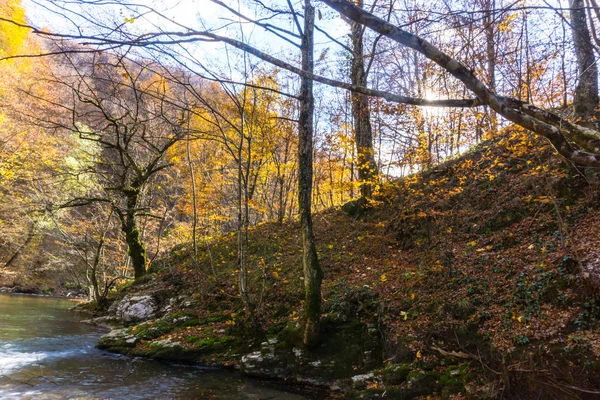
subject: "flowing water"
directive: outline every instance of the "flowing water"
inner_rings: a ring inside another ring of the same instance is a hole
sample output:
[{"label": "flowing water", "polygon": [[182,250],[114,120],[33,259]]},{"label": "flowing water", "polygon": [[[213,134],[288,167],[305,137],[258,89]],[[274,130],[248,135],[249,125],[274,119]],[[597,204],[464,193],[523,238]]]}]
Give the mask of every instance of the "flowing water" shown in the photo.
[{"label": "flowing water", "polygon": [[77,314],[68,309],[75,304],[67,300],[46,297],[0,294],[0,399],[190,399],[278,399],[293,400],[305,398],[298,395],[284,392],[266,383],[245,379],[237,374],[189,366],[167,364],[147,359],[126,357],[101,351],[94,347],[103,331],[81,323]]}]

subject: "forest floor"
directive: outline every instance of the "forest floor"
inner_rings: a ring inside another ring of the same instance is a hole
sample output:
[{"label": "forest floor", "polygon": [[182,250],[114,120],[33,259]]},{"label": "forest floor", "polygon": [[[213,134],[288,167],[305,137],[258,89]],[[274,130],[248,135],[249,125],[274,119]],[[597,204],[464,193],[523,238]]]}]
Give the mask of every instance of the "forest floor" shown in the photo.
[{"label": "forest floor", "polygon": [[[596,300],[600,281],[600,216],[598,178],[593,172],[578,170],[562,161],[548,145],[526,133],[512,129],[493,142],[484,142],[462,157],[384,186],[370,208],[356,216],[335,208],[314,216],[320,261],[325,273],[323,284],[323,343],[309,365],[344,354],[343,367],[335,369],[313,369],[312,374],[322,373],[341,382],[346,398],[521,398],[591,398],[600,392],[600,303]],[[261,329],[251,326],[239,298],[237,284],[236,235],[213,239],[208,246],[201,246],[198,263],[193,263],[190,246],[176,248],[165,258],[153,264],[150,281],[128,287],[119,294],[165,291],[164,299],[178,295],[185,300],[164,318],[129,328],[139,341],[125,352],[214,364],[238,366],[243,355],[262,348],[263,354],[273,354],[276,342],[292,348],[297,346],[294,330],[302,312],[303,290],[300,235],[297,220],[282,224],[264,223],[250,230],[250,287]],[[178,353],[169,352],[157,343],[177,344]],[[312,375],[295,368],[288,373]],[[374,334],[376,344],[369,343]]]}]

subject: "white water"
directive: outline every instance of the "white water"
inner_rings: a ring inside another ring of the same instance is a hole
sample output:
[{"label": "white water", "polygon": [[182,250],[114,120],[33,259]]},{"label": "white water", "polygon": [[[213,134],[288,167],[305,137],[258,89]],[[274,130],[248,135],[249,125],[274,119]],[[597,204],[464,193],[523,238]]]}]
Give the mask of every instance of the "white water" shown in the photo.
[{"label": "white water", "polygon": [[304,397],[281,391],[268,384],[247,380],[236,374],[203,369],[191,366],[166,364],[146,359],[130,358],[98,350],[94,346],[102,332],[92,327],[79,323],[77,315],[67,310],[72,304],[63,300],[25,296],[0,295],[0,399],[38,400],[77,399],[115,400],[156,399],[265,399],[298,400]]}]

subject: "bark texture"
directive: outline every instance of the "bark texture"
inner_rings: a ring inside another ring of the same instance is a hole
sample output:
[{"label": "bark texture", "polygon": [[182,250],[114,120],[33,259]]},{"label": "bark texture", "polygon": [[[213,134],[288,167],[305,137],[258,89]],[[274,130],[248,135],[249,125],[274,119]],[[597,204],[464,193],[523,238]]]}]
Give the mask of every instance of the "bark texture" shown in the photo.
[{"label": "bark texture", "polygon": [[[357,161],[361,198],[368,199],[372,197],[373,186],[377,178],[378,171],[374,156],[372,128],[370,118],[369,100],[367,95],[357,92],[352,92],[352,110],[355,140],[357,151]],[[360,87],[367,87],[367,76],[365,71],[364,54],[364,44],[363,37],[364,29],[362,25],[353,21],[351,24],[351,35],[353,55],[351,69],[351,80],[353,85]],[[363,1],[359,0],[357,3],[359,7],[363,7]]]},{"label": "bark texture", "polygon": [[[321,310],[321,285],[323,277],[323,273],[320,267],[314,237],[312,218],[313,150],[313,130],[314,108],[313,83],[310,78],[302,77],[300,93],[299,135],[298,155],[299,169],[299,207],[302,233],[303,255],[303,265],[305,289],[303,332],[303,344],[307,347],[313,346],[318,342]],[[301,51],[302,55],[302,69],[312,74],[314,69],[314,8],[309,0],[305,0],[304,31],[302,37]]]},{"label": "bark texture", "polygon": [[140,189],[136,187],[126,187],[123,191],[127,199],[127,207],[126,212],[116,212],[120,219],[128,248],[128,252],[134,271],[134,277],[136,280],[144,276],[146,272],[147,255],[145,246],[142,241],[141,233],[136,222],[136,211],[138,204]]},{"label": "bark texture", "polygon": [[578,83],[575,91],[573,104],[575,117],[579,119],[587,120],[597,114],[595,110],[599,103],[598,88],[598,71],[594,55],[594,52],[587,23],[584,0],[570,0],[569,4],[570,8],[571,27],[578,69]]}]

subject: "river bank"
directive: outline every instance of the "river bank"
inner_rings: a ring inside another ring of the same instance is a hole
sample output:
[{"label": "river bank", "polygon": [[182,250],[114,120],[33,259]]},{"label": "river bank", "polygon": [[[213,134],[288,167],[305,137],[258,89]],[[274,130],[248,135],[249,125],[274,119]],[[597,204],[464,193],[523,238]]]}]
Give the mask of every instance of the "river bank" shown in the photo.
[{"label": "river bank", "polygon": [[[599,277],[600,213],[597,191],[579,172],[565,168],[548,147],[519,131],[494,143],[484,143],[475,151],[436,168],[385,186],[378,201],[358,216],[350,207],[328,210],[313,217],[320,261],[325,274],[319,345],[310,349],[303,349],[298,331],[304,296],[298,222],[264,223],[249,229],[249,298],[255,303],[253,317],[239,296],[237,238],[233,233],[213,238],[200,246],[196,260],[192,244],[181,244],[153,262],[143,280],[124,282],[109,297],[108,308],[85,318],[112,331],[98,339],[100,348],[117,353],[174,362],[239,370],[243,375],[326,389],[324,397],[378,399],[382,397],[404,399],[588,398],[600,392],[600,305],[597,298]],[[539,192],[539,181],[550,182],[552,196]],[[91,313],[97,312],[87,303],[78,307]]]},{"label": "river bank", "polygon": [[247,379],[236,373],[181,364],[163,363],[147,359],[127,357],[99,350],[95,346],[102,334],[107,332],[79,322],[81,316],[71,311],[72,301],[44,296],[0,294],[0,399],[34,400],[83,398],[92,400],[107,399],[195,399],[199,398],[230,399],[256,399],[303,400],[311,397],[287,392],[275,384]]},{"label": "river bank", "polygon": [[[254,318],[250,317],[239,296],[235,233],[213,239],[200,248],[195,261],[192,245],[180,245],[150,265],[148,277],[115,292],[110,316],[121,320],[120,327],[101,340],[100,347],[121,353],[235,368],[248,375],[316,385],[341,391],[346,398],[419,398],[565,398],[581,398],[600,390],[600,308],[595,297],[599,240],[596,227],[600,221],[596,190],[576,171],[566,169],[546,145],[519,131],[494,143],[485,143],[466,156],[384,187],[377,203],[358,217],[350,207],[315,214],[314,223],[321,266],[324,271],[321,343],[308,351],[301,346],[298,330],[304,295],[301,268],[299,225],[294,221],[260,224],[249,231],[249,293],[256,305]],[[554,202],[536,191],[538,181],[550,178]],[[154,311],[143,318],[134,317],[129,308],[146,309],[131,298],[139,298]]]}]

